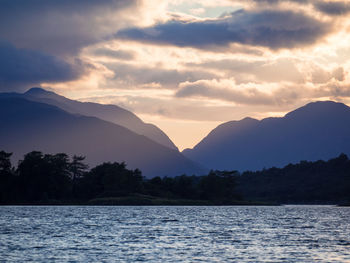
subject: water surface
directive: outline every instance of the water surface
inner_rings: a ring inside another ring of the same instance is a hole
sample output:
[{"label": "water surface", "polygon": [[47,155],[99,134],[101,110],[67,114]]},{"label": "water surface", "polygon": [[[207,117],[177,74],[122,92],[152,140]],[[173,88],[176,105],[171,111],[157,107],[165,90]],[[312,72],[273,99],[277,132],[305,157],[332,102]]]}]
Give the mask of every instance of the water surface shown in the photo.
[{"label": "water surface", "polygon": [[232,207],[168,207],[164,206],[152,207],[114,207],[68,206],[8,207],[0,207],[0,262],[22,262],[26,261],[45,262],[128,262],[142,261],[151,262],[255,262],[259,261],[282,262],[350,262],[350,208],[344,208],[328,206]]}]

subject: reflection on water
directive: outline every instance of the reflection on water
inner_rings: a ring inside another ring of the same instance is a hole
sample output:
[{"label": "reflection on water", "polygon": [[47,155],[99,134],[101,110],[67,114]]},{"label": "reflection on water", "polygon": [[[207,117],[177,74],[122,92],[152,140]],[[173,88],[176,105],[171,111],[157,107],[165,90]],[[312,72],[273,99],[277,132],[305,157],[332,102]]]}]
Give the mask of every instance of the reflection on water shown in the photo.
[{"label": "reflection on water", "polygon": [[225,261],[250,262],[264,261],[281,262],[350,262],[350,208],[343,208],[327,206],[241,207],[83,207],[65,206],[59,207],[48,206],[44,207],[0,207],[0,261],[21,262],[28,260],[39,262],[77,262],[145,261],[150,262],[221,262]]}]

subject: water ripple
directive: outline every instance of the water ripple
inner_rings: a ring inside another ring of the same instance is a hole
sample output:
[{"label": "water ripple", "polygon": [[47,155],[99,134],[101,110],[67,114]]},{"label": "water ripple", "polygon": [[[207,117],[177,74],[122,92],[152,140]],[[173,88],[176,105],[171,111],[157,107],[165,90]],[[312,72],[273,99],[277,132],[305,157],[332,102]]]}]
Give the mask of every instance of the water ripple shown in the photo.
[{"label": "water ripple", "polygon": [[257,262],[265,261],[276,262],[350,262],[350,208],[344,208],[328,206],[292,206],[270,207],[148,207],[84,207],[72,206],[8,207],[0,207],[0,261],[11,262],[33,261],[40,262],[131,262],[139,261],[150,262]]}]

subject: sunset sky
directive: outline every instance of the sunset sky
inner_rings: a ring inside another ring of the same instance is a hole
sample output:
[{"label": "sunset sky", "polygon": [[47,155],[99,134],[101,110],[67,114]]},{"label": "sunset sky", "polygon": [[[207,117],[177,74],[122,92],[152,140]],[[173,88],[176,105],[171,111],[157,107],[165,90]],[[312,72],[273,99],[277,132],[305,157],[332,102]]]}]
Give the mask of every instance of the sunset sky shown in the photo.
[{"label": "sunset sky", "polygon": [[146,122],[154,123],[164,131],[181,150],[195,145],[212,129],[222,122],[241,119],[247,116],[259,118],[281,115],[311,101],[330,99],[350,104],[350,1],[295,0],[223,0],[219,1],[205,0],[130,0],[126,1],[110,0],[1,0],[0,5],[0,92],[14,91],[23,92],[34,86],[40,86],[73,99],[118,105],[132,111]]}]

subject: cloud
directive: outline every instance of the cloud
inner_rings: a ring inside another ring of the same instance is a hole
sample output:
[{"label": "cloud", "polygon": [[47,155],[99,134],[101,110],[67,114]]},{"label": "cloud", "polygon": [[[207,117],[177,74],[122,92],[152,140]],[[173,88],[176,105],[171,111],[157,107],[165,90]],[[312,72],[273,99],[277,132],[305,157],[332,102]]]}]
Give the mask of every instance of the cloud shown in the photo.
[{"label": "cloud", "polygon": [[330,82],[333,79],[339,82],[341,82],[345,80],[346,75],[343,67],[338,67],[332,70],[333,71],[328,71],[319,66],[314,65],[314,66],[309,67],[311,68],[311,78],[312,79],[308,80],[314,84],[322,84]]},{"label": "cloud", "polygon": [[[1,39],[9,43],[2,42],[0,48],[1,62],[0,82],[1,90],[22,89],[31,85],[40,85],[44,83],[62,83],[88,76],[83,74],[93,70],[97,73],[99,65],[81,54],[82,49],[90,45],[105,41],[108,36],[127,24],[131,25],[141,8],[140,0],[132,0],[128,1],[120,0],[38,0],[2,0],[0,4],[0,33]],[[130,59],[133,55],[122,51],[117,51],[107,55],[119,56],[119,59]],[[97,67],[91,66],[93,63]]]},{"label": "cloud", "polygon": [[305,14],[291,11],[281,10],[273,10],[251,11],[239,10],[227,17],[215,19],[187,23],[176,21],[171,21],[146,28],[130,28],[119,31],[116,35],[117,38],[157,44],[162,44],[173,45],[183,47],[192,47],[204,49],[223,46],[227,46],[233,43],[267,47],[271,49],[290,48],[298,47],[312,44],[331,31],[330,25]]},{"label": "cloud", "polygon": [[125,11],[132,10],[137,13],[138,0],[132,0],[128,1],[120,0],[55,0],[2,0],[0,3],[0,36],[19,47],[38,50],[57,55],[76,55],[82,47],[101,41],[107,36],[127,23],[134,18],[129,19]]},{"label": "cloud", "polygon": [[350,4],[349,2],[337,1],[319,1],[321,2],[317,2],[313,5],[317,8],[316,9],[328,15],[334,16],[338,16],[343,15],[350,13]]},{"label": "cloud", "polygon": [[[295,91],[284,89],[278,89],[277,91],[271,93],[262,91],[254,87],[254,85],[241,85],[239,86],[235,84],[234,80],[202,80],[194,82],[186,82],[180,84],[180,89],[176,92],[175,96],[181,98],[191,97],[215,99],[241,104],[250,105],[274,105],[289,103],[296,100],[297,96]],[[275,93],[279,93],[280,96],[275,96]]]},{"label": "cloud", "polygon": [[[172,120],[211,121],[224,121],[237,118],[237,111],[234,110],[240,106],[229,104],[217,104],[200,100],[190,99],[190,100],[169,96],[147,96],[140,94],[139,95],[133,94],[132,96],[128,95],[117,95],[97,97],[90,97],[79,100],[86,101],[92,101],[107,104],[116,104],[137,114],[152,116]],[[239,113],[238,117],[246,117],[246,113]]]},{"label": "cloud", "polygon": [[135,58],[135,54],[133,51],[127,50],[116,50],[105,48],[99,48],[93,51],[93,55],[97,56],[101,56],[105,57],[118,59],[123,60],[131,60]]},{"label": "cloud", "polygon": [[226,72],[226,77],[235,76],[236,83],[255,82],[291,82],[300,83],[304,82],[305,78],[296,65],[298,61],[291,58],[279,58],[277,59],[261,59],[255,60],[233,59],[210,60],[199,63],[188,63],[187,65],[191,67],[217,70],[222,72]]},{"label": "cloud", "polygon": [[292,83],[274,84],[266,82],[261,84],[251,83],[237,85],[234,79],[223,79],[201,80],[194,82],[186,82],[179,84],[180,87],[174,95],[178,98],[193,98],[204,101],[216,100],[241,105],[245,105],[245,107],[268,106],[272,108],[278,108],[288,105],[299,104],[304,101],[306,102],[314,100],[318,100],[326,98],[338,101],[350,97],[350,84],[345,73],[343,68],[337,68],[330,72],[321,73],[327,75],[321,77],[326,78],[319,83],[308,83],[302,84]]},{"label": "cloud", "polygon": [[327,83],[333,79],[340,81],[345,81],[346,73],[342,66],[332,66],[316,63],[316,60],[304,59],[285,56],[286,57],[272,58],[244,59],[236,59],[232,58],[228,59],[211,60],[207,60],[197,63],[188,63],[185,65],[194,69],[203,69],[216,71],[221,73],[221,78],[227,78],[234,77],[236,84],[253,83],[259,84],[276,83],[290,83],[299,84],[312,83],[316,85]]},{"label": "cloud", "polygon": [[[313,6],[316,10],[321,12],[327,15],[334,16],[339,16],[347,14],[350,12],[350,4],[348,1],[336,0],[246,0],[246,4],[252,2],[255,9],[265,8],[269,8],[273,7],[274,8],[282,6],[284,4],[294,4],[293,7],[304,7],[307,5]],[[237,1],[233,0],[233,2],[240,2],[242,1]]]},{"label": "cloud", "polygon": [[251,0],[257,4],[279,4],[288,2],[295,3],[303,4],[308,3],[311,1],[309,0]]},{"label": "cloud", "polygon": [[124,88],[140,88],[140,86],[146,87],[157,87],[165,89],[176,89],[181,82],[190,81],[195,81],[201,79],[213,78],[217,75],[204,71],[196,70],[188,70],[168,69],[164,68],[160,65],[157,67],[151,67],[141,66],[123,63],[108,63],[104,64],[111,70],[115,73],[114,78],[110,80],[110,83],[118,82],[119,84],[114,86],[119,89]]},{"label": "cloud", "polygon": [[43,82],[63,82],[73,80],[81,76],[90,65],[85,64],[79,60],[75,60],[75,63],[71,64],[54,56],[46,54],[42,52],[25,49],[19,49],[7,42],[0,41],[0,90],[23,90],[33,85],[39,84]]},{"label": "cloud", "polygon": [[316,89],[315,90],[315,96],[324,97],[329,97],[334,100],[339,100],[343,98],[350,97],[350,83],[341,83],[337,81],[332,81],[324,85],[322,85]]}]

